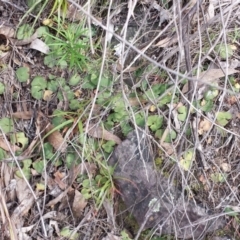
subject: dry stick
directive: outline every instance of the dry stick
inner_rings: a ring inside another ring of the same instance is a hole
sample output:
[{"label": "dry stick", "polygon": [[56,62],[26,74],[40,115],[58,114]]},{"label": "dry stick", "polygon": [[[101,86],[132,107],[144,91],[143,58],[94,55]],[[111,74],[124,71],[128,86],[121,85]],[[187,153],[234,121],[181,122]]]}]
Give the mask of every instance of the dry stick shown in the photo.
[{"label": "dry stick", "polygon": [[[195,4],[182,20],[183,29],[182,38],[184,43],[189,42],[189,29],[190,23],[192,19],[200,4],[202,4],[202,2],[203,0],[198,1],[200,2],[195,3]],[[189,81],[188,84],[189,91],[188,95],[188,99],[190,102],[190,104],[188,104],[188,113],[184,127],[183,132],[184,132],[187,126],[188,121],[189,123],[190,112],[191,106],[194,99],[194,97],[196,90],[196,80],[194,81]],[[184,44],[184,48],[186,67],[187,71],[190,78],[193,78],[192,73],[192,68],[191,57],[190,53],[189,44]],[[182,152],[182,150],[184,142],[185,141],[181,141],[180,146],[178,150],[178,155],[179,157]],[[195,131],[192,127],[192,131],[194,132],[195,135]]]}]

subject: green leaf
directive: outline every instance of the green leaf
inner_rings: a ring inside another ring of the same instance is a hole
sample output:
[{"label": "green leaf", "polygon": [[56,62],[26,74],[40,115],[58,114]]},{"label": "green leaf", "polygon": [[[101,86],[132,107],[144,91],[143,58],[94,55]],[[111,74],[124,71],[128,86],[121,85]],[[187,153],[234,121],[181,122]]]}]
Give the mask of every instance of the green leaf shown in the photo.
[{"label": "green leaf", "polygon": [[230,119],[232,119],[232,116],[230,112],[220,112],[216,113],[216,118],[219,125],[223,126],[227,125]]},{"label": "green leaf", "polygon": [[16,73],[17,79],[18,77],[19,82],[27,82],[27,81],[29,78],[29,68],[25,67],[21,67],[17,69]]},{"label": "green leaf", "polygon": [[219,92],[218,89],[211,89],[207,91],[204,95],[204,99],[208,101],[208,100],[212,100],[216,97],[217,97]]},{"label": "green leaf", "polygon": [[67,68],[67,65],[68,67],[67,61],[66,61],[63,59],[62,59],[58,61],[57,64],[61,69],[63,69]]},{"label": "green leaf", "polygon": [[153,86],[150,89],[145,92],[145,98],[152,100],[150,101],[155,101],[158,97],[159,99],[159,96],[165,92],[168,87],[168,84],[157,84]]},{"label": "green leaf", "polygon": [[80,78],[79,74],[76,74],[72,76],[69,81],[69,85],[71,86],[75,86],[79,84],[81,78]]},{"label": "green leaf", "polygon": [[75,154],[71,153],[68,153],[66,157],[66,165],[69,170],[73,165],[73,163],[74,163],[76,159]]},{"label": "green leaf", "polygon": [[187,116],[187,107],[186,106],[182,106],[177,109],[178,113],[178,115],[177,115],[179,120],[184,122],[186,120]]},{"label": "green leaf", "polygon": [[[24,175],[26,178],[27,179],[29,180],[31,176],[30,166],[32,165],[32,160],[30,159],[26,159],[24,160],[23,161],[23,166],[22,171]],[[18,170],[17,169],[16,174],[19,178],[23,178],[23,176],[20,170]]]},{"label": "green leaf", "polygon": [[8,133],[13,131],[13,128],[14,124],[12,119],[8,118],[3,118],[1,119],[0,120],[0,126],[2,129],[4,133]]},{"label": "green leaf", "polygon": [[42,99],[43,95],[43,89],[44,91],[47,87],[47,81],[45,80],[46,79],[40,76],[36,76],[38,77],[35,77],[31,83],[31,93],[34,98],[39,100]]},{"label": "green leaf", "polygon": [[48,35],[49,35],[49,30],[47,26],[43,26],[39,27],[36,31],[38,33],[38,37],[44,37]]},{"label": "green leaf", "polygon": [[18,28],[17,33],[17,39],[20,40],[26,39],[30,38],[33,34],[33,28],[28,24],[23,24],[22,26]]},{"label": "green leaf", "polygon": [[161,127],[163,123],[163,117],[158,115],[150,115],[152,116],[148,116],[147,120],[147,124],[153,132],[154,132],[161,128]]},{"label": "green leaf", "polygon": [[192,149],[187,150],[185,153],[184,153],[182,158],[181,159],[179,163],[181,168],[186,171],[190,170],[190,168],[192,164],[192,163],[195,159],[195,157],[194,150]]},{"label": "green leaf", "polygon": [[20,170],[17,170],[15,174],[16,174],[16,176],[20,177],[18,178],[23,178],[23,175],[25,176],[27,180],[29,180],[31,176],[31,173],[30,168],[23,168],[22,170],[23,174],[22,176],[22,172],[21,174]]},{"label": "green leaf", "polygon": [[69,106],[71,110],[78,110],[80,108],[80,104],[79,100],[75,99],[72,99],[70,102]]},{"label": "green leaf", "polygon": [[203,99],[201,102],[201,104],[200,109],[205,112],[209,112],[212,111],[214,105],[212,100],[205,101],[207,100]]},{"label": "green leaf", "polygon": [[224,213],[225,211],[229,216],[233,216],[234,217],[239,215],[239,213],[234,211],[231,207],[227,207],[224,209]]},{"label": "green leaf", "polygon": [[6,155],[6,151],[1,148],[0,149],[0,160],[1,160],[5,159],[7,154]]},{"label": "green leaf", "polygon": [[70,88],[69,86],[65,85],[63,88],[63,90],[58,92],[57,96],[60,101],[64,100],[64,99],[62,91],[64,91],[64,93],[66,97],[69,101],[73,99],[74,99],[74,94]]},{"label": "green leaf", "polygon": [[222,44],[218,44],[215,48],[216,52],[219,53],[219,54],[222,59],[226,59],[232,56],[233,55],[233,51],[231,47],[231,45],[227,44],[228,45]]},{"label": "green leaf", "polygon": [[64,237],[70,240],[75,240],[79,239],[79,235],[78,233],[74,233],[73,235],[73,230],[69,230],[71,229],[69,227],[66,227],[62,228],[60,232],[60,236]]},{"label": "green leaf", "polygon": [[21,149],[22,150],[23,150],[27,147],[28,143],[28,139],[25,135],[24,132],[18,132],[16,133],[15,133],[10,136],[11,142],[11,143],[15,145],[17,144]]},{"label": "green leaf", "polygon": [[52,159],[54,155],[53,150],[53,148],[51,144],[47,142],[48,143],[44,143],[43,148],[44,146],[44,150],[45,158],[48,160]]},{"label": "green leaf", "polygon": [[32,160],[30,159],[27,159],[23,160],[23,168],[30,168],[30,167],[32,164]]},{"label": "green leaf", "polygon": [[91,185],[91,183],[89,179],[84,179],[86,180],[83,180],[82,184],[83,188],[89,188]]},{"label": "green leaf", "polygon": [[221,173],[215,172],[217,173],[212,173],[210,176],[212,181],[216,183],[221,183],[226,181],[226,174],[222,173]]},{"label": "green leaf", "polygon": [[175,131],[173,130],[170,131],[170,132],[166,137],[164,141],[164,142],[169,143],[171,143],[175,138],[176,140],[177,135]]},{"label": "green leaf", "polygon": [[3,94],[5,89],[5,85],[1,82],[0,83],[0,94]]},{"label": "green leaf", "polygon": [[55,80],[51,80],[53,81],[49,81],[47,84],[47,89],[53,91],[51,92],[56,92],[58,89],[59,85],[57,81]]},{"label": "green leaf", "polygon": [[114,141],[110,140],[110,141],[105,142],[107,143],[102,144],[102,148],[103,148],[105,152],[110,153],[112,152],[116,143]]},{"label": "green leaf", "polygon": [[40,160],[36,161],[32,164],[34,169],[38,172],[36,173],[42,174],[44,170],[44,161],[43,160]]},{"label": "green leaf", "polygon": [[128,234],[124,231],[121,231],[121,240],[132,240],[132,238],[130,238]]},{"label": "green leaf", "polygon": [[162,129],[158,129],[155,133],[155,137],[161,139],[163,135],[164,130]]},{"label": "green leaf", "polygon": [[86,200],[90,199],[92,196],[90,193],[90,190],[88,189],[83,188],[81,191],[81,193]]},{"label": "green leaf", "polygon": [[144,114],[138,113],[136,114],[135,115],[135,121],[138,126],[143,127],[145,126],[145,117],[142,115]]},{"label": "green leaf", "polygon": [[66,119],[62,116],[57,116],[52,119],[52,123],[54,126],[55,127],[56,127],[63,123]]},{"label": "green leaf", "polygon": [[51,54],[50,54],[44,57],[44,64],[50,68],[54,68],[52,67],[56,66],[57,62],[56,57],[55,57]]}]

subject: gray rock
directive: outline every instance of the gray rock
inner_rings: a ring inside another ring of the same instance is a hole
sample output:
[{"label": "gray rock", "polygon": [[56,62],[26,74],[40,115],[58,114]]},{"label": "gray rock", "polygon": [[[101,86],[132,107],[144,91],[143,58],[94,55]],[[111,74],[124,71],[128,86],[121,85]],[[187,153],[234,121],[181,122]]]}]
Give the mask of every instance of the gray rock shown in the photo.
[{"label": "gray rock", "polygon": [[188,239],[186,238],[202,239],[206,233],[211,232],[222,227],[224,223],[224,219],[208,215],[205,209],[197,205],[192,201],[186,200],[181,192],[155,169],[153,159],[153,155],[151,152],[151,144],[146,134],[141,130],[131,132],[123,142],[117,146],[108,163],[115,167],[114,177],[122,198],[128,209],[136,219],[139,225],[144,229],[157,227],[159,230],[159,234],[174,234],[174,237]]}]

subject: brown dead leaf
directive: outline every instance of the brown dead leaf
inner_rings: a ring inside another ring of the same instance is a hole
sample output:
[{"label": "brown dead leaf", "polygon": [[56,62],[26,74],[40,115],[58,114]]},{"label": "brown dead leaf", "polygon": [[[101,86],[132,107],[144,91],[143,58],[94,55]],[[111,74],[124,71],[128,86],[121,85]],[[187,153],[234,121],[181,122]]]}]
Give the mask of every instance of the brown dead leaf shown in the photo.
[{"label": "brown dead leaf", "polygon": [[226,74],[230,75],[236,73],[240,71],[233,69],[228,68],[227,72],[225,68],[223,73],[222,69],[210,69],[206,71],[205,71],[200,74],[198,79],[200,79],[205,82],[210,83],[215,80],[222,77],[225,77]]},{"label": "brown dead leaf", "polygon": [[206,180],[205,176],[204,175],[200,175],[199,180],[203,185],[205,185],[207,181]]},{"label": "brown dead leaf", "polygon": [[10,151],[10,150],[14,152],[17,151],[21,150],[21,148],[15,145],[10,144],[12,143],[7,142],[7,139],[0,138],[0,148],[4,149],[6,151]]},{"label": "brown dead leaf", "polygon": [[198,131],[199,135],[201,135],[205,132],[209,131],[212,125],[212,123],[206,119],[204,117],[204,119],[200,121]]},{"label": "brown dead leaf", "polygon": [[67,193],[67,195],[62,198],[58,208],[58,212],[59,210],[60,212],[64,209],[68,208],[70,205],[71,207],[74,200],[74,190],[72,187]]},{"label": "brown dead leaf", "polygon": [[54,199],[50,201],[46,204],[47,207],[52,206],[53,206],[59,202],[65,197],[69,190],[70,191],[73,189],[69,186],[67,189],[62,192]]},{"label": "brown dead leaf", "polygon": [[25,180],[17,177],[16,175],[15,177],[17,186],[16,187],[16,192],[18,201],[18,205],[14,210],[12,215],[11,218],[16,224],[18,228],[22,227],[23,221],[22,217],[27,214],[32,207],[34,202],[34,198],[32,193],[29,188]]},{"label": "brown dead leaf", "polygon": [[221,164],[221,167],[224,172],[230,172],[231,170],[231,165],[229,164],[224,162],[224,163]]},{"label": "brown dead leaf", "polygon": [[87,204],[87,202],[83,196],[79,191],[75,190],[75,192],[72,208],[73,213],[74,217],[79,218],[82,216],[83,211]]},{"label": "brown dead leaf", "polygon": [[52,97],[53,91],[50,90],[46,90],[44,91],[43,100],[48,101],[50,101]]},{"label": "brown dead leaf", "polygon": [[[58,130],[56,130],[52,132],[47,138],[49,142],[54,148],[54,149],[59,151],[61,152],[65,152],[67,147],[67,144],[61,134]],[[55,127],[51,124],[49,124],[49,125],[46,129],[46,133],[47,133],[53,130],[54,128]]]},{"label": "brown dead leaf", "polygon": [[236,103],[237,101],[237,97],[235,96],[229,96],[227,99],[228,104],[232,105]]},{"label": "brown dead leaf", "polygon": [[13,171],[12,166],[4,163],[2,165],[2,170],[1,168],[3,179],[2,179],[4,182],[3,188],[4,187],[6,191],[6,196],[5,194],[6,200],[7,202],[11,202],[16,201],[16,181],[14,181],[13,176]]},{"label": "brown dead leaf", "polygon": [[16,112],[12,113],[12,116],[15,118],[20,119],[27,120],[31,119],[33,115],[33,111],[26,111],[22,112]]},{"label": "brown dead leaf", "polygon": [[97,126],[92,124],[89,124],[89,128],[88,129],[87,134],[92,137],[106,140],[110,141],[111,140],[117,143],[118,144],[120,144],[122,142],[120,138],[106,130],[102,127],[101,126]]},{"label": "brown dead leaf", "polygon": [[161,145],[164,149],[166,152],[166,154],[170,156],[171,155],[174,153],[174,146],[173,148],[172,144],[163,142],[162,144],[161,142]]},{"label": "brown dead leaf", "polygon": [[76,8],[74,4],[69,4],[68,7],[66,17],[71,20],[76,21],[82,21],[84,18],[84,16],[78,8]]},{"label": "brown dead leaf", "polygon": [[161,40],[156,44],[153,46],[157,47],[164,48],[168,47],[176,42],[177,38],[175,37],[176,38],[169,37],[167,37]]},{"label": "brown dead leaf", "polygon": [[58,171],[54,173],[54,178],[55,176],[54,180],[58,185],[60,189],[65,190],[67,188],[67,184],[62,181],[63,178],[65,178],[65,174]]},{"label": "brown dead leaf", "polygon": [[15,33],[15,31],[12,27],[8,27],[8,26],[3,25],[1,26],[0,27],[0,34],[2,34],[9,38],[10,38],[14,37]]}]

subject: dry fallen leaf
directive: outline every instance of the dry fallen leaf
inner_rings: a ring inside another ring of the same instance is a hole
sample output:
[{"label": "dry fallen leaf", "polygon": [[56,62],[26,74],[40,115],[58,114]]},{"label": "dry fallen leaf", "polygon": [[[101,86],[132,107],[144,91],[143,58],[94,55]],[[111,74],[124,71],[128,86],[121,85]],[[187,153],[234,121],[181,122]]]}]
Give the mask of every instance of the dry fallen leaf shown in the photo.
[{"label": "dry fallen leaf", "polygon": [[200,78],[201,82],[203,82],[210,83],[219,78],[224,77],[225,77],[226,74],[229,75],[239,72],[238,70],[232,69],[228,68],[230,69],[224,69],[224,73],[222,70],[223,69],[210,69],[201,73],[198,78],[199,80]]},{"label": "dry fallen leaf", "polygon": [[10,38],[14,37],[15,33],[15,30],[11,27],[6,26],[2,25],[0,27],[0,34],[2,34],[8,37],[9,38]]},{"label": "dry fallen leaf", "polygon": [[156,44],[154,46],[156,47],[165,48],[170,46],[176,42],[177,41],[177,37],[171,38],[173,37],[167,37],[161,40]]},{"label": "dry fallen leaf", "polygon": [[65,177],[65,174],[58,171],[54,173],[54,178],[55,176],[54,180],[58,185],[60,189],[65,190],[67,188],[67,184],[62,181],[62,179],[66,178]]},{"label": "dry fallen leaf", "polygon": [[[53,146],[55,150],[57,150],[61,152],[65,152],[67,147],[67,144],[61,134],[58,130],[56,130],[52,132],[47,138],[49,143]],[[46,133],[50,132],[50,130],[51,132],[53,128],[54,130],[54,126],[50,124],[49,125],[46,129]]]},{"label": "dry fallen leaf", "polygon": [[231,170],[231,165],[227,163],[223,163],[222,162],[221,167],[224,172],[230,172]]},{"label": "dry fallen leaf", "polygon": [[208,5],[206,20],[207,21],[211,20],[215,15],[214,10],[214,6],[210,1],[209,7]]},{"label": "dry fallen leaf", "polygon": [[21,150],[22,149],[15,145],[10,144],[12,143],[7,142],[7,139],[1,138],[0,139],[0,148],[4,149],[6,151],[10,151],[10,148],[12,152],[13,150],[13,152]]},{"label": "dry fallen leaf", "polygon": [[204,117],[204,119],[200,121],[198,131],[199,135],[201,135],[205,132],[209,131],[212,125],[212,123],[206,119]]},{"label": "dry fallen leaf", "polygon": [[22,227],[23,221],[23,216],[27,214],[28,212],[32,207],[34,202],[34,198],[32,193],[27,184],[25,180],[16,176],[15,177],[17,186],[16,187],[16,192],[18,200],[18,204],[16,208],[15,208],[11,217],[11,218],[16,224],[18,228]]},{"label": "dry fallen leaf", "polygon": [[43,100],[48,101],[50,101],[52,97],[53,91],[50,90],[46,90],[44,91]]},{"label": "dry fallen leaf", "polygon": [[34,49],[45,54],[48,54],[49,50],[49,47],[41,40],[37,38],[38,39],[34,39],[31,43],[29,47],[29,48]]},{"label": "dry fallen leaf", "polygon": [[174,148],[172,144],[164,142],[162,142],[161,145],[164,149],[165,150],[167,155],[169,156],[173,154],[174,152]]},{"label": "dry fallen leaf", "polygon": [[12,113],[12,117],[20,119],[27,120],[31,119],[33,115],[33,111],[26,111],[24,112],[16,112]]},{"label": "dry fallen leaf", "polygon": [[111,140],[117,143],[118,144],[120,144],[122,142],[120,138],[106,130],[103,127],[99,126],[98,126],[91,124],[90,123],[88,129],[87,134],[92,137],[106,140],[110,141]]},{"label": "dry fallen leaf", "polygon": [[87,204],[87,202],[83,196],[79,191],[75,190],[75,192],[72,208],[73,213],[74,217],[79,218],[82,216],[82,213]]}]

